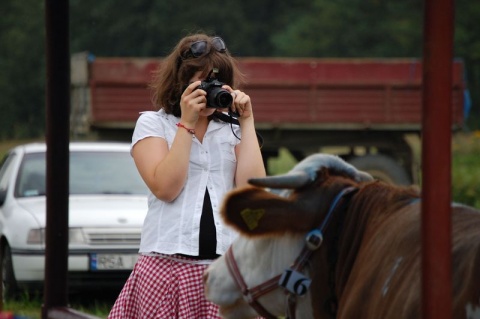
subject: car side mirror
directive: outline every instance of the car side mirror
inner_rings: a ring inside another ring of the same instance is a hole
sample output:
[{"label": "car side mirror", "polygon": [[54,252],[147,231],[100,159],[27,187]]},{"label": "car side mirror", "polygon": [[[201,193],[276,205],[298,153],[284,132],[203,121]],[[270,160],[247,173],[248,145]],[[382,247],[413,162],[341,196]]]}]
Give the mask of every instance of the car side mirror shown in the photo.
[{"label": "car side mirror", "polygon": [[0,189],[0,206],[3,206],[4,203],[6,198],[7,190],[5,189]]}]

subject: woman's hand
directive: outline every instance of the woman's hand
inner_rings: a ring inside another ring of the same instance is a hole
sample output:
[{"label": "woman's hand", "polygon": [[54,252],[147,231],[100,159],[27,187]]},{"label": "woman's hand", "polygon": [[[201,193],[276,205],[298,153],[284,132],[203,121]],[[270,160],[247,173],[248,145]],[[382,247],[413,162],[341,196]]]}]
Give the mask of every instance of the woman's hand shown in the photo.
[{"label": "woman's hand", "polygon": [[186,88],[181,97],[180,103],[181,111],[181,123],[189,127],[194,127],[197,122],[199,117],[199,113],[206,108],[206,92],[196,88],[200,85],[201,81],[193,82]]},{"label": "woman's hand", "polygon": [[231,108],[231,111],[235,112],[239,114],[239,119],[244,119],[249,117],[253,114],[252,110],[252,106],[250,97],[244,92],[239,90],[233,90],[230,86],[226,85],[223,85],[225,86],[221,87],[227,90],[232,94],[233,100]]}]

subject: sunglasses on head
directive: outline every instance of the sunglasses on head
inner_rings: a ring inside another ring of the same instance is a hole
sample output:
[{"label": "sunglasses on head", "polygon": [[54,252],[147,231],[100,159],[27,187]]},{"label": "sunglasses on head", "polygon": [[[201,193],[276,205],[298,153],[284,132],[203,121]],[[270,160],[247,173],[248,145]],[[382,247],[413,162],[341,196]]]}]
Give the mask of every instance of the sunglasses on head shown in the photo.
[{"label": "sunglasses on head", "polygon": [[[209,48],[207,40],[200,40],[193,42],[190,46],[189,52],[193,57],[197,58],[209,52],[210,48]],[[214,37],[211,41],[211,45],[215,50],[219,52],[224,53],[226,52],[226,45],[223,39],[219,37]],[[186,59],[189,56],[187,55]]]}]

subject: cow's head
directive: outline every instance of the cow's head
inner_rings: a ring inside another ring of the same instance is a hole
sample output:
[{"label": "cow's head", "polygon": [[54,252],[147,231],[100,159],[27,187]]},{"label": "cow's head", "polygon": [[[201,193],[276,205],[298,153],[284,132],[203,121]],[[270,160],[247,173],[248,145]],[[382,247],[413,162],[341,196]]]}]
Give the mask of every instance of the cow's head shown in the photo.
[{"label": "cow's head", "polygon": [[[238,230],[241,234],[231,246],[237,264],[247,286],[251,288],[281,273],[291,265],[303,247],[305,234],[320,224],[325,216],[334,197],[344,188],[372,178],[366,174],[360,172],[336,156],[316,154],[299,163],[292,171],[285,175],[250,180],[250,183],[256,186],[235,190],[228,194],[223,203],[222,215],[226,223]],[[209,267],[204,276],[207,298],[220,306],[220,313],[226,318],[253,318],[259,315],[246,303],[229,271],[223,255]],[[277,289],[258,300],[269,313],[280,316],[285,314],[285,295],[282,290]],[[298,313],[297,317],[308,318],[312,316],[310,293],[298,299],[298,310],[307,312]],[[310,274],[314,281],[325,280],[328,274]],[[257,186],[273,189],[289,189],[294,191],[279,193],[272,192]]]}]

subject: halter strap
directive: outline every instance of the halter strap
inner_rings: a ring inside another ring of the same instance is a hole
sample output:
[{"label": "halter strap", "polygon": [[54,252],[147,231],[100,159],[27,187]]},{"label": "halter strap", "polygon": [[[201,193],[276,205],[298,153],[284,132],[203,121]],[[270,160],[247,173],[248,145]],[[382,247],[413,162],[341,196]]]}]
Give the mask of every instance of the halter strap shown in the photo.
[{"label": "halter strap", "polygon": [[358,191],[358,188],[352,186],[344,189],[338,193],[331,204],[328,212],[321,225],[309,232],[306,236],[306,243],[303,248],[301,252],[297,258],[292,265],[291,268],[296,270],[301,271],[315,250],[319,248],[323,242],[323,234],[330,221],[334,211],[348,198]]},{"label": "halter strap", "polygon": [[[245,300],[258,314],[266,319],[278,319],[269,312],[258,302],[258,298],[278,288],[282,273],[250,289],[247,286],[239,269],[233,254],[233,247],[231,244],[225,255],[226,262],[230,273],[233,277],[234,281],[241,292]],[[338,193],[331,204],[328,212],[321,225],[309,232],[306,236],[306,242],[301,252],[292,265],[291,268],[297,271],[301,271],[315,250],[319,248],[323,241],[323,232],[328,225],[334,212],[351,196],[358,191],[358,188],[352,187],[347,187]],[[296,296],[287,290],[287,318],[291,319],[295,319],[296,305]]]},{"label": "halter strap", "polygon": [[259,315],[267,319],[277,319],[277,317],[273,315],[264,308],[257,300],[261,296],[277,288],[278,286],[278,280],[280,276],[275,277],[264,283],[255,287],[251,291],[247,286],[239,270],[234,258],[233,253],[233,249],[231,245],[226,254],[226,261],[230,272],[234,278],[234,280],[244,297],[247,302]]}]

